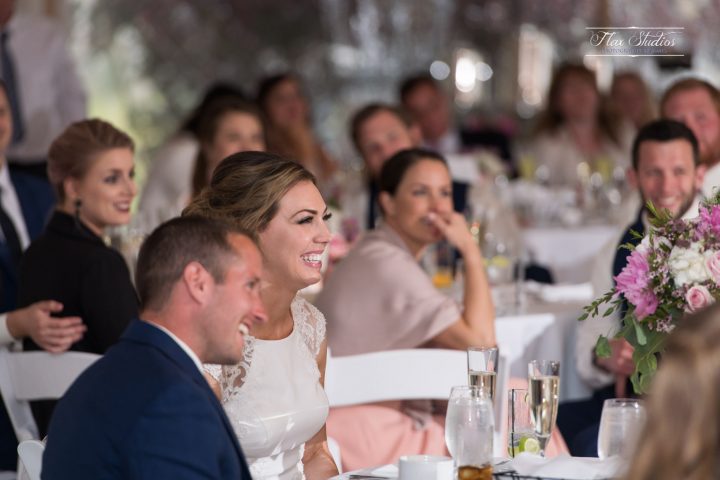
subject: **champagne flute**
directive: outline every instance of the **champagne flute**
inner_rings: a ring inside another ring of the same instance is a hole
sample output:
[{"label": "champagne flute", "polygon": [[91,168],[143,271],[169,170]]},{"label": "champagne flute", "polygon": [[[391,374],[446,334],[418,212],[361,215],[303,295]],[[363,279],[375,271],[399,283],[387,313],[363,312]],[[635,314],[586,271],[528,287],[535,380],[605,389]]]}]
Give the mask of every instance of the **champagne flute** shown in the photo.
[{"label": "champagne flute", "polygon": [[461,478],[469,480],[492,480],[494,417],[492,403],[485,390],[472,386],[458,386],[452,388],[447,410],[445,430],[445,438],[448,449],[454,460],[456,472],[455,478]]},{"label": "champagne flute", "polygon": [[468,376],[468,384],[486,390],[490,399],[494,402],[494,396],[496,385],[498,354],[498,349],[495,347],[468,347],[467,352]]},{"label": "champagne flute", "polygon": [[529,388],[529,403],[535,434],[540,444],[540,453],[543,457],[546,446],[556,422],[559,401],[560,361],[533,360],[528,364]]}]

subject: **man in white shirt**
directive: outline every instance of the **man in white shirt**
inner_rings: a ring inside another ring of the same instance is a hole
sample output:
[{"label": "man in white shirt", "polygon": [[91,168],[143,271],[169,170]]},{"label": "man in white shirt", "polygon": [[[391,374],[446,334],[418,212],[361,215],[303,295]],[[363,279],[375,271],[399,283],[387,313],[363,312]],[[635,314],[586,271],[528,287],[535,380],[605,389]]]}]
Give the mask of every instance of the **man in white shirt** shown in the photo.
[{"label": "man in white shirt", "polygon": [[715,191],[720,185],[720,91],[709,82],[696,78],[686,78],[676,82],[667,89],[663,96],[660,106],[662,116],[682,122],[691,129],[699,144],[701,161],[707,169],[702,189],[702,193],[707,197],[714,195]]},{"label": "man in white shirt", "polygon": [[[558,416],[558,424],[572,454],[576,456],[596,456],[597,430],[604,400],[609,398],[622,397],[633,394],[627,383],[627,379],[633,372],[632,347],[626,340],[611,338],[619,329],[620,316],[616,315],[605,317],[601,315],[581,322],[578,328],[576,343],[576,366],[581,378],[596,390],[591,400],[562,404]],[[658,209],[667,209],[674,217],[691,218],[697,216],[699,195],[703,183],[705,168],[700,162],[701,156],[698,142],[690,129],[683,124],[674,120],[662,119],[647,124],[638,131],[633,147],[633,168],[629,171],[628,178],[640,191],[644,205],[650,200]],[[644,206],[638,213],[637,218],[623,233],[620,239],[604,251],[605,256],[599,256],[596,265],[600,273],[594,273],[594,278],[607,277],[605,292],[612,287],[611,279],[617,276],[625,266],[630,252],[618,246],[628,243],[639,244],[639,240],[632,235],[631,230],[644,235],[650,227]],[[609,337],[612,353],[609,358],[598,358],[595,354],[595,344],[600,334]],[[605,293],[599,290],[598,295]]]},{"label": "man in white shirt", "polygon": [[0,3],[0,70],[0,76],[7,82],[12,79],[13,83],[10,94],[16,126],[16,134],[8,154],[11,164],[21,166],[32,173],[45,176],[44,166],[49,145],[68,124],[86,117],[86,96],[77,74],[75,66],[68,49],[68,40],[62,30],[48,18],[27,15],[14,12],[15,0],[5,0]]}]

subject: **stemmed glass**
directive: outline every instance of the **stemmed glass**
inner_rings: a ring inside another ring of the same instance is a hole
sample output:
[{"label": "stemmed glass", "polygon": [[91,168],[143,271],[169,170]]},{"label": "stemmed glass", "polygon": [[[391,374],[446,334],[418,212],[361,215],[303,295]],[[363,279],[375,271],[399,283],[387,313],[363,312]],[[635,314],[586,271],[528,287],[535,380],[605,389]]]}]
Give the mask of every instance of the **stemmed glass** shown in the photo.
[{"label": "stemmed glass", "polygon": [[445,429],[445,438],[448,449],[454,460],[456,472],[455,478],[461,478],[471,480],[491,480],[492,476],[494,417],[492,402],[484,389],[472,386],[457,386],[452,388],[448,404]]},{"label": "stemmed glass", "polygon": [[638,436],[645,422],[646,414],[643,402],[637,399],[609,399],[604,402],[598,436],[598,455],[601,459],[626,453],[634,447]]},{"label": "stemmed glass", "polygon": [[494,403],[496,385],[498,354],[498,349],[495,347],[468,347],[467,352],[468,376],[468,384],[486,390],[490,398]]},{"label": "stemmed glass", "polygon": [[540,445],[540,454],[544,456],[546,446],[556,422],[559,401],[560,365],[559,361],[533,360],[528,364],[529,396],[529,401],[531,416],[534,427],[534,431]]}]

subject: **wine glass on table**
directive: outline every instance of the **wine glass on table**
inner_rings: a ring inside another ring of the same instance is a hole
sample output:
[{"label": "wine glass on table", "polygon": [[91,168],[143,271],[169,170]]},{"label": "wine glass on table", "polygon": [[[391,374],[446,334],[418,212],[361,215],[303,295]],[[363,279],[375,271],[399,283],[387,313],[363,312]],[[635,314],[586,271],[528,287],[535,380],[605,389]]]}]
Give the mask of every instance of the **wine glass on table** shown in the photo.
[{"label": "wine glass on table", "polygon": [[528,390],[530,411],[536,437],[540,445],[540,453],[543,457],[546,446],[556,422],[559,401],[560,361],[534,360],[528,363],[528,377],[529,385]]},{"label": "wine glass on table", "polygon": [[453,386],[448,403],[445,428],[445,437],[448,450],[453,458],[456,472],[455,478],[461,478],[467,480],[492,480],[492,473],[494,418],[492,403],[485,390],[472,386]]}]

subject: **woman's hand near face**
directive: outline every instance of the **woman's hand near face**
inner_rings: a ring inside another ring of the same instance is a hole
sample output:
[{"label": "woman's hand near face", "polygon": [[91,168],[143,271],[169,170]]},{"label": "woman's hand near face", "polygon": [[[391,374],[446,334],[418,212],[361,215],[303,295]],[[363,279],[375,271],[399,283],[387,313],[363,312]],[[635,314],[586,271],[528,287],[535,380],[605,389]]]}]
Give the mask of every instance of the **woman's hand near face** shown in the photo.
[{"label": "woman's hand near face", "polygon": [[457,248],[464,257],[476,255],[480,256],[480,250],[471,233],[463,215],[457,212],[443,213],[445,214],[435,213],[429,213],[428,219],[441,233],[446,240],[456,248]]}]

